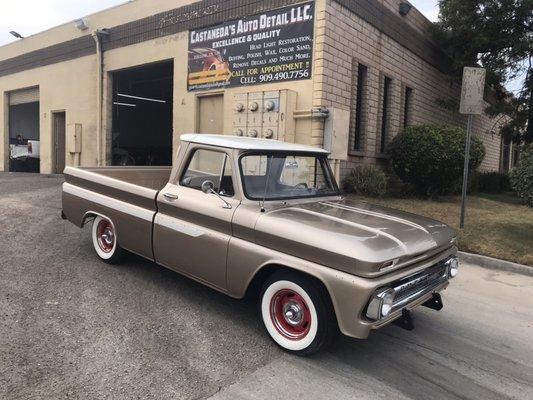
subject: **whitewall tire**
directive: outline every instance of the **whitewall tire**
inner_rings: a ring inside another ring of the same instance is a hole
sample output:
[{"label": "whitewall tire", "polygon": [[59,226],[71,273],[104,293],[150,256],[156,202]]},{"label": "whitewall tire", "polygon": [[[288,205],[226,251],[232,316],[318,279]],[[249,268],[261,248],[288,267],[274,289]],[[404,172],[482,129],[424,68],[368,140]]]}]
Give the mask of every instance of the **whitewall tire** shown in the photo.
[{"label": "whitewall tire", "polygon": [[103,260],[110,263],[117,262],[122,254],[122,250],[119,245],[115,227],[111,220],[98,215],[93,221],[92,230],[92,240],[94,248],[98,256]]},{"label": "whitewall tire", "polygon": [[334,311],[328,293],[318,282],[304,275],[288,272],[274,274],[265,283],[261,292],[259,308],[263,323],[272,340],[286,351],[299,355],[309,355],[317,352],[329,345],[338,330]]}]

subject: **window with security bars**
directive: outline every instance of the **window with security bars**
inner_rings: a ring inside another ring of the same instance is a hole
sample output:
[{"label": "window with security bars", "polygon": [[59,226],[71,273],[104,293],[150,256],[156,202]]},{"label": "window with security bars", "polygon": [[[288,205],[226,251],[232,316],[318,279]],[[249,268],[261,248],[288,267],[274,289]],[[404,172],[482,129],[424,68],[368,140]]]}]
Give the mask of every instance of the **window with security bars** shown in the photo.
[{"label": "window with security bars", "polygon": [[352,150],[357,151],[363,151],[364,125],[364,113],[366,102],[367,76],[368,72],[368,67],[362,64],[358,64],[356,72],[357,73],[355,85],[356,85],[353,102],[352,113],[353,113],[352,120],[352,129],[353,141]]},{"label": "window with security bars", "polygon": [[404,104],[403,123],[403,127],[405,128],[410,124],[411,118],[412,103],[413,89],[409,87],[405,86],[404,100]]},{"label": "window with security bars", "polygon": [[383,154],[386,152],[386,146],[388,142],[388,138],[390,122],[390,101],[391,93],[392,79],[385,76],[383,81],[382,96],[381,122],[381,134],[380,153]]}]

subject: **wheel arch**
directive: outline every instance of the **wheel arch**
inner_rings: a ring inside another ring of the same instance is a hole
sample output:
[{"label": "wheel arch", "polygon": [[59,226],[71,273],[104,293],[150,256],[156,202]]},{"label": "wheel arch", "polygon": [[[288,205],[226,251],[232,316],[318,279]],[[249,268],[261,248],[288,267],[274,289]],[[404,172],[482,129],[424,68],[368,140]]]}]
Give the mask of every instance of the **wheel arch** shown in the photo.
[{"label": "wheel arch", "polygon": [[99,216],[100,217],[104,218],[110,221],[114,228],[116,229],[115,225],[112,220],[112,219],[105,215],[99,212],[93,211],[87,211],[83,216],[81,222],[81,227],[83,227],[92,219],[94,219]]},{"label": "wheel arch", "polygon": [[326,282],[317,275],[304,270],[281,263],[273,262],[268,262],[258,268],[250,280],[245,292],[245,298],[252,299],[257,299],[264,283],[271,276],[275,273],[282,272],[294,273],[308,277],[320,285],[327,295],[335,315],[336,320],[337,318],[338,311],[333,297],[331,288],[329,288]]}]

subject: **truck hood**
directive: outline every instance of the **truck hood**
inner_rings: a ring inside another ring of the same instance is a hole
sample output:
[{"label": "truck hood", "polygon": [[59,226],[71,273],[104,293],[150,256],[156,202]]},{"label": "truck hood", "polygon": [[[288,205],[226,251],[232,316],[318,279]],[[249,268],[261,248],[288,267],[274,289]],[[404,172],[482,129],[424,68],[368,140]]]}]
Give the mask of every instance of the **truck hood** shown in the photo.
[{"label": "truck hood", "polygon": [[256,240],[261,245],[353,274],[378,272],[385,263],[403,263],[407,260],[424,255],[424,253],[433,254],[435,249],[451,247],[454,234],[453,230],[443,223],[421,216],[353,200],[324,201],[290,205],[285,207],[268,211],[259,218],[256,225]]}]

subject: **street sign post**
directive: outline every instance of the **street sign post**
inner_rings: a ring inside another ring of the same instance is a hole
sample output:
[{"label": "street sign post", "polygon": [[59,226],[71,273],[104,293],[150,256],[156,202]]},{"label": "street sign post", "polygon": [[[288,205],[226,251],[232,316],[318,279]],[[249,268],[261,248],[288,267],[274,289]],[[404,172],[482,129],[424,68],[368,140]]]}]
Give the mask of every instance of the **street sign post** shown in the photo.
[{"label": "street sign post", "polygon": [[479,115],[483,113],[484,105],[483,95],[485,86],[486,70],[482,68],[464,67],[461,96],[460,113],[468,115],[467,130],[467,134],[465,148],[465,157],[463,178],[460,228],[464,228],[468,182],[470,154],[473,119],[474,115]]}]

